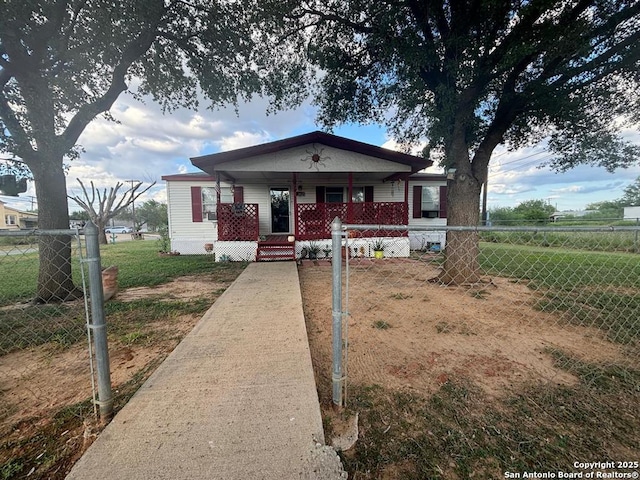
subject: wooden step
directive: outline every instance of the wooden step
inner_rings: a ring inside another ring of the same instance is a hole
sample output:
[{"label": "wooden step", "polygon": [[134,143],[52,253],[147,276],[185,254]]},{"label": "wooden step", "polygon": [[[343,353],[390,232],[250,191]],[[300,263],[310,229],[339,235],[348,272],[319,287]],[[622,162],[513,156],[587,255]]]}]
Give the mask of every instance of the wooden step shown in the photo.
[{"label": "wooden step", "polygon": [[295,247],[293,243],[283,244],[279,244],[263,242],[259,242],[256,259],[258,261],[290,260],[295,260]]}]

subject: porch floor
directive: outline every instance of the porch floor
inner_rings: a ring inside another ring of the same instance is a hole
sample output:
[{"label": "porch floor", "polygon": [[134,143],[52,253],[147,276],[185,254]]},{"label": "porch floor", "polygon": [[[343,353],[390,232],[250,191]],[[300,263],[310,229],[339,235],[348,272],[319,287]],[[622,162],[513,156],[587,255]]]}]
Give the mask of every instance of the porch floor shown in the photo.
[{"label": "porch floor", "polygon": [[274,234],[275,235],[267,235],[264,240],[259,240],[259,245],[288,245],[292,243],[288,241],[289,234],[282,234],[278,235]]}]

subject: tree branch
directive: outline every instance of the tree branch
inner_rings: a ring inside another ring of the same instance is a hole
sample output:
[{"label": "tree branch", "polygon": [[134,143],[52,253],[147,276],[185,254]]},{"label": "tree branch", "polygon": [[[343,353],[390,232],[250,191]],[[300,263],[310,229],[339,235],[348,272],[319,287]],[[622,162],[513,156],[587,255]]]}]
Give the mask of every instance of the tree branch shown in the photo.
[{"label": "tree branch", "polygon": [[126,46],[120,62],[114,69],[111,82],[108,90],[94,101],[86,104],[81,107],[72,118],[61,136],[63,143],[63,147],[66,151],[70,149],[76,144],[77,140],[86,127],[95,117],[101,113],[109,110],[115,102],[120,94],[128,88],[125,80],[127,72],[131,65],[147,52],[157,37],[157,23],[139,35]]}]

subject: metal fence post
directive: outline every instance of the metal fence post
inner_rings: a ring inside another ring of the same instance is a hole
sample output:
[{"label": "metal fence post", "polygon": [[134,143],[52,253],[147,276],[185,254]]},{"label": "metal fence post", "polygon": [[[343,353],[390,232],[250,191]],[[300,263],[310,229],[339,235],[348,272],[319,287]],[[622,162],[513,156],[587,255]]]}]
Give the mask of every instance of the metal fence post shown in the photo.
[{"label": "metal fence post", "polygon": [[104,297],[102,281],[102,273],[98,235],[98,229],[94,223],[89,221],[85,227],[85,237],[87,252],[87,259],[89,274],[89,285],[91,305],[91,322],[90,327],[93,333],[96,363],[96,368],[98,384],[98,398],[97,403],[99,407],[100,416],[103,421],[108,421],[113,413],[113,400],[110,376],[110,365],[107,339],[106,320],[104,310]]},{"label": "metal fence post", "polygon": [[332,388],[333,394],[332,398],[335,406],[342,406],[343,402],[342,395],[343,376],[342,359],[343,354],[342,347],[343,343],[342,336],[342,238],[342,222],[337,216],[331,224],[332,246],[333,257],[332,258],[332,346],[333,352],[332,375]]}]

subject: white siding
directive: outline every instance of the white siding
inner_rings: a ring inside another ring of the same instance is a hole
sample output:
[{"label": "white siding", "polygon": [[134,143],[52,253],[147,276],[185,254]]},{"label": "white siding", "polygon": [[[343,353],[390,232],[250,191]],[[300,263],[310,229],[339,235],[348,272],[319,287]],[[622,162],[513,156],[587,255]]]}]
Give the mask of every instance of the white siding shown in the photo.
[{"label": "white siding", "polygon": [[413,218],[413,187],[417,185],[422,186],[446,186],[446,181],[444,180],[438,182],[430,181],[410,181],[409,186],[408,202],[409,206],[409,226],[442,226],[447,225],[447,218]]},{"label": "white siding", "polygon": [[[424,181],[410,181],[409,186],[408,200],[409,210],[409,226],[419,226],[428,227],[447,226],[447,218],[413,218],[413,188],[415,185],[426,186],[446,186],[446,180],[436,182],[423,180]],[[415,250],[424,249],[433,244],[440,244],[441,249],[445,247],[446,239],[446,232],[442,231],[430,231],[426,232],[414,231],[409,231],[410,249]]]},{"label": "white siding", "polygon": [[[216,182],[191,180],[189,181],[167,181],[167,193],[169,220],[169,229],[172,249],[183,254],[205,254],[204,244],[217,242],[217,222],[205,219],[201,222],[192,222],[191,187],[214,187]],[[287,173],[276,179],[237,182],[244,188],[244,203],[259,204],[259,225],[260,235],[267,235],[271,233],[271,220],[269,187],[290,187],[292,196],[290,208],[291,214],[290,233],[295,231],[293,215],[293,198],[294,192],[291,175]],[[362,180],[353,182],[354,187],[374,186],[374,202],[404,202],[405,182],[389,182],[383,183],[379,180],[371,181]],[[345,201],[347,197],[347,175],[341,175],[337,178],[312,180],[305,179],[301,181],[303,196],[296,196],[298,204],[316,203],[316,186],[342,186],[345,190]],[[412,219],[413,185],[446,185],[446,181],[435,182],[426,181],[411,181],[408,188],[409,225],[436,226],[446,225],[446,219],[438,218],[430,219],[424,218]],[[444,248],[444,232],[414,232],[410,234],[411,248],[420,248],[427,243],[441,243]],[[222,187],[231,185],[223,182]]]},{"label": "white siding", "polygon": [[216,182],[208,181],[167,181],[167,193],[169,224],[169,233],[171,240],[171,249],[184,254],[205,254],[204,243],[213,243],[217,238],[217,222],[205,219],[201,222],[192,222],[191,191],[191,186],[206,187],[214,187]]}]

